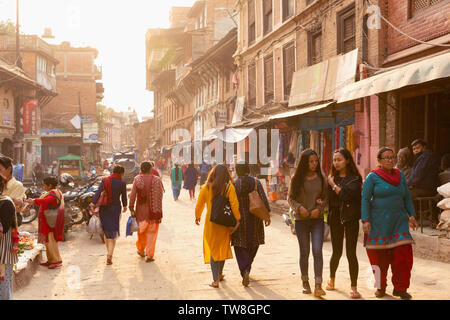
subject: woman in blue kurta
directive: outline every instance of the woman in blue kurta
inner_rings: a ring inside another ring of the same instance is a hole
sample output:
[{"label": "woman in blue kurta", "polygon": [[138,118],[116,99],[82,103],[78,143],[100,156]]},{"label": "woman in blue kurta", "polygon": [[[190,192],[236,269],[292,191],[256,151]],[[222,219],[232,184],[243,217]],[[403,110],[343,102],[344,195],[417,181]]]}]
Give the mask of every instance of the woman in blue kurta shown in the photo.
[{"label": "woman in blue kurta", "polygon": [[389,148],[382,148],[377,155],[380,167],[369,174],[364,182],[362,198],[362,215],[363,227],[365,235],[364,242],[371,265],[376,267],[381,272],[374,272],[381,275],[378,289],[375,294],[378,297],[384,297],[387,284],[387,272],[390,264],[393,276],[392,280],[394,287],[393,296],[399,296],[403,299],[411,299],[410,295],[406,292],[409,287],[413,259],[412,246],[414,242],[410,233],[409,228],[417,229],[418,225],[415,219],[415,213],[413,204],[404,175],[400,170],[394,168],[395,158],[393,150]]},{"label": "woman in blue kurta", "polygon": [[179,197],[183,180],[183,176],[182,169],[178,164],[175,164],[175,167],[171,169],[171,177],[173,196],[175,201],[177,201]]},{"label": "woman in blue kurta", "polygon": [[127,196],[126,183],[121,179],[124,173],[124,169],[122,166],[116,165],[113,170],[113,174],[107,178],[103,179],[101,184],[93,199],[92,204],[96,205],[103,190],[106,192],[107,200],[108,205],[100,207],[100,211],[99,214],[105,236],[105,242],[108,253],[107,256],[107,264],[112,265],[112,258],[117,239],[120,235],[120,227],[121,205],[123,206],[123,213],[127,212]]}]

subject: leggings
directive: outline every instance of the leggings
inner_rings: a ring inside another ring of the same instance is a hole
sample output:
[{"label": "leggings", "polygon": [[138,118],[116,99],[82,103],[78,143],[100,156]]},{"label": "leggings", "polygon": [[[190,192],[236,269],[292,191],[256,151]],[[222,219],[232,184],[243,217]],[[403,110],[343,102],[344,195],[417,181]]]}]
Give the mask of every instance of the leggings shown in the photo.
[{"label": "leggings", "polygon": [[226,261],[214,261],[212,255],[210,259],[211,270],[213,275],[213,279],[214,281],[218,281],[219,279],[219,274],[222,274],[225,262]]},{"label": "leggings", "polygon": [[359,269],[356,251],[359,231],[359,221],[357,220],[345,223],[344,225],[341,223],[338,209],[332,209],[332,213],[329,220],[332,246],[333,251],[330,263],[330,278],[336,278],[336,273],[343,250],[343,244],[344,236],[345,234],[346,250],[346,254],[349,265],[350,276],[351,280],[351,286],[356,287]]}]

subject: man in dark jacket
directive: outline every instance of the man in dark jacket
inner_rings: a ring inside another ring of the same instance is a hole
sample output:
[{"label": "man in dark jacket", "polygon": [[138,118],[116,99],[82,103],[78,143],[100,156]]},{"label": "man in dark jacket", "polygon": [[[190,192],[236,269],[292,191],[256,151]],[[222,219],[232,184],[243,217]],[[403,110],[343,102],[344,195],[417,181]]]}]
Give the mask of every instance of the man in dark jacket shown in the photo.
[{"label": "man in dark jacket", "polygon": [[435,196],[437,193],[436,189],[438,185],[439,161],[437,157],[433,154],[431,150],[427,149],[427,144],[424,140],[418,139],[411,144],[415,158],[414,164],[412,168],[411,173],[407,181],[413,199],[417,197]]}]

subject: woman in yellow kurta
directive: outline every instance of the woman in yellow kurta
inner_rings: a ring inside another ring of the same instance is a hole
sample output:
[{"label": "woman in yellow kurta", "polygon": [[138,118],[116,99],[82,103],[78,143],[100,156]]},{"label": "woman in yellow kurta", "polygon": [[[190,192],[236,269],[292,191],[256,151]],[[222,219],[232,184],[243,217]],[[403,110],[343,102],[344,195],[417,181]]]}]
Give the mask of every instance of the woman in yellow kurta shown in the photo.
[{"label": "woman in yellow kurta", "polygon": [[[224,266],[225,260],[233,258],[230,243],[230,237],[232,233],[236,231],[239,226],[240,217],[239,208],[239,204],[234,186],[233,187],[231,176],[226,166],[222,165],[216,165],[209,174],[206,184],[201,189],[197,202],[195,210],[196,220],[196,224],[200,226],[201,217],[206,204],[207,212],[205,220],[203,240],[203,251],[205,264],[211,264],[211,268],[214,282],[210,286],[215,288],[219,288],[219,281],[223,280],[223,276],[222,272]],[[228,188],[226,196],[230,203],[233,214],[237,221],[236,227],[227,227],[216,224],[210,221],[212,201],[216,196],[224,192]]]}]

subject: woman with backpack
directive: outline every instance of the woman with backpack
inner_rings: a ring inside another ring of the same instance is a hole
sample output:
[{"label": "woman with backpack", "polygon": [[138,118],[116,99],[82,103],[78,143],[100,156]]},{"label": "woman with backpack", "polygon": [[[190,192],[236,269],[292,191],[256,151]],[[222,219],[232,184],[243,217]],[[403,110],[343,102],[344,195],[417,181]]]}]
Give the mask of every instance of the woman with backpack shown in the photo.
[{"label": "woman with backpack", "polygon": [[[202,214],[206,204],[207,212],[205,219],[203,241],[203,252],[205,264],[210,264],[213,276],[213,283],[209,285],[214,288],[219,288],[219,281],[224,280],[223,271],[225,260],[233,258],[230,243],[230,236],[238,229],[240,219],[239,204],[234,186],[233,186],[230,173],[226,166],[222,165],[217,165],[210,173],[206,183],[202,188],[199,195],[195,209],[196,225],[200,225]],[[235,227],[228,227],[210,221],[212,214],[218,214],[212,211],[216,199],[221,199],[221,195],[225,196],[228,200],[231,208],[232,214],[236,221]]]},{"label": "woman with backpack", "polygon": [[132,216],[136,218],[139,226],[138,241],[136,242],[137,252],[139,256],[144,257],[146,262],[154,261],[154,255],[159,226],[162,220],[162,210],[163,188],[162,183],[160,178],[152,173],[152,166],[150,162],[143,162],[141,165],[141,173],[135,177],[130,197],[130,202],[129,207]]},{"label": "woman with backpack", "polygon": [[[236,173],[238,177],[234,182],[239,203],[239,211],[241,215],[240,225],[236,231],[232,234],[231,243],[234,248],[236,257],[242,278],[242,283],[245,288],[249,285],[249,276],[253,262],[258,250],[259,246],[265,243],[265,238],[263,220],[250,213],[250,199],[249,194],[256,190],[260,198],[263,202],[268,212],[270,212],[270,206],[263,188],[260,182],[256,179],[249,176],[250,170],[248,164],[236,164]],[[268,227],[271,223],[270,219],[265,221],[265,226]]]},{"label": "woman with backpack", "polygon": [[319,164],[319,158],[316,152],[310,149],[308,149],[302,152],[301,157],[291,181],[288,194],[288,202],[291,208],[294,212],[295,220],[295,227],[300,249],[300,262],[301,276],[303,284],[303,294],[309,294],[312,292],[309,284],[308,270],[310,249],[312,243],[312,248],[314,260],[315,286],[314,297],[320,297],[326,294],[322,288],[323,258],[322,252],[324,235],[324,213],[327,197],[327,183],[321,171]]},{"label": "woman with backpack", "polygon": [[344,235],[345,235],[346,251],[346,255],[348,260],[351,282],[351,298],[356,299],[362,297],[357,290],[357,282],[359,267],[356,253],[359,231],[359,221],[361,217],[361,206],[362,178],[356,166],[350,151],[344,148],[334,151],[333,158],[332,172],[328,179],[329,186],[328,190],[329,208],[328,223],[330,227],[331,239],[333,251],[330,263],[330,280],[327,285],[326,289],[330,291],[335,289],[335,283],[336,273],[343,250]]},{"label": "woman with backpack", "polygon": [[[63,241],[64,227],[64,198],[61,192],[57,187],[58,181],[56,177],[46,177],[43,181],[43,185],[46,192],[40,199],[28,199],[27,204],[35,205],[40,207],[38,215],[38,239],[39,243],[44,243],[46,247],[47,262],[41,263],[41,266],[45,266],[51,269],[62,268],[62,261],[57,242]],[[51,210],[57,210],[56,220],[46,214]]]}]

